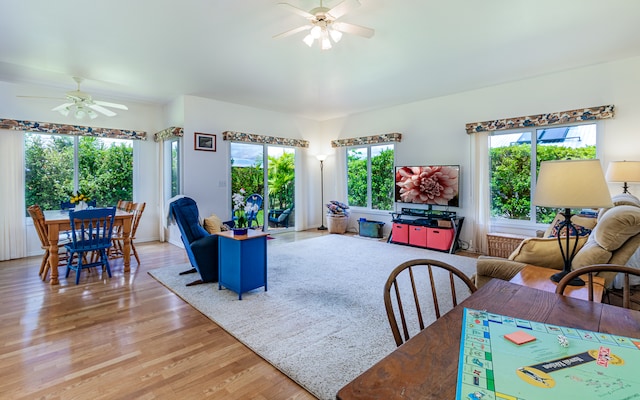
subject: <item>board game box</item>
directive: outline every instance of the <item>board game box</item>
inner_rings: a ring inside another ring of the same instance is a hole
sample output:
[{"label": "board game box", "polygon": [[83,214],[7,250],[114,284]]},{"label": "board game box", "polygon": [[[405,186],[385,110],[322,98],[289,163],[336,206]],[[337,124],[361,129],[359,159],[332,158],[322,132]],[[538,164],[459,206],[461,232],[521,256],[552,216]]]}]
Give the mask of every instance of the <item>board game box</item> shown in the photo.
[{"label": "board game box", "polygon": [[623,400],[640,399],[640,339],[619,336],[524,320],[478,310],[465,308],[460,348],[456,400],[513,400],[594,399]]}]

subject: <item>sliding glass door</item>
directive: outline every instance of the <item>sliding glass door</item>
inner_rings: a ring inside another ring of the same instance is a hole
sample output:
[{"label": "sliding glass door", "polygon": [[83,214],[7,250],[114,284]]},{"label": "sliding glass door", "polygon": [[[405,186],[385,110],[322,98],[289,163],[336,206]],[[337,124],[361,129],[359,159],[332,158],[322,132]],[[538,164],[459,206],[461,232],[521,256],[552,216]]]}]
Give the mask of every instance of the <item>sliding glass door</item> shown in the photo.
[{"label": "sliding glass door", "polygon": [[261,208],[257,216],[258,225],[266,230],[285,230],[295,227],[295,211],[294,207],[295,191],[295,148],[256,144],[232,142],[231,147],[231,194],[238,193],[244,188],[245,197],[255,194],[260,195],[263,199]]}]

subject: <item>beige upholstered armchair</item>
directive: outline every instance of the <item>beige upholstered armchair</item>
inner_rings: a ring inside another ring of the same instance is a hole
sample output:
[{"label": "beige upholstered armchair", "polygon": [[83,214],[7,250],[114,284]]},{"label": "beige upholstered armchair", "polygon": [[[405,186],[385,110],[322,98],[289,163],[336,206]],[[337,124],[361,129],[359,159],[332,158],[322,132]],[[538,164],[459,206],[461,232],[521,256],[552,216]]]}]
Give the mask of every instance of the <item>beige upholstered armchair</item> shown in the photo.
[{"label": "beige upholstered armchair", "polygon": [[[600,210],[595,224],[578,216],[572,216],[572,223],[592,230],[589,235],[578,237],[577,251],[572,263],[572,270],[589,265],[611,263],[625,265],[640,246],[640,200],[629,194],[621,194],[613,197],[614,207]],[[478,288],[494,278],[510,280],[527,265],[533,265],[561,270],[563,266],[563,261],[557,237],[548,237],[555,224],[553,223],[542,238],[525,238],[507,259],[502,258],[482,256],[478,259],[475,283]],[[604,273],[605,285],[610,288],[616,273]]]}]

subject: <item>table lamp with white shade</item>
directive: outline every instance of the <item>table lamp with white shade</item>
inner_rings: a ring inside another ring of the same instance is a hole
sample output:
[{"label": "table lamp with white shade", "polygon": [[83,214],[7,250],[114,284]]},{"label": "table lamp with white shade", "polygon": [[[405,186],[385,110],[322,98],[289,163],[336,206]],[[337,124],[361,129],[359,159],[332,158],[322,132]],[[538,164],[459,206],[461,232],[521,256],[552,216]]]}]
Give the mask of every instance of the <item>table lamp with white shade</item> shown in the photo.
[{"label": "table lamp with white shade", "polygon": [[[571,264],[576,252],[578,238],[576,229],[571,222],[571,209],[613,207],[611,196],[599,160],[592,159],[590,160],[571,160],[543,161],[540,165],[533,201],[534,205],[555,208],[564,208],[564,220],[560,225],[558,232],[558,241],[563,259],[564,267],[562,271],[553,275],[551,279],[556,282],[560,281],[563,277],[571,271]],[[568,284],[578,286],[584,285],[584,281],[578,278]],[[571,251],[569,251],[571,234],[575,235],[575,242]],[[565,246],[563,247],[561,231],[565,230]]]},{"label": "table lamp with white shade", "polygon": [[614,161],[609,163],[606,174],[606,180],[609,182],[623,182],[623,193],[629,193],[627,182],[640,182],[640,161]]}]

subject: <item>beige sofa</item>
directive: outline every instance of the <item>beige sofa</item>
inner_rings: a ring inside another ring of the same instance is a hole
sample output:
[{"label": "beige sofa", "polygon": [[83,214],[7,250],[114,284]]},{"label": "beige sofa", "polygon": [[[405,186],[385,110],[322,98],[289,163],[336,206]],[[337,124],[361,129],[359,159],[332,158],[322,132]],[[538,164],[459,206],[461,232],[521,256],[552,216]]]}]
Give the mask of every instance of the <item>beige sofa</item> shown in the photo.
[{"label": "beige sofa", "polygon": [[[591,222],[593,229],[588,236],[579,237],[577,252],[572,263],[572,270],[589,265],[607,263],[625,265],[640,245],[640,200],[631,194],[621,194],[613,197],[614,207],[600,210],[595,225]],[[561,270],[564,264],[557,238],[547,237],[554,225],[553,223],[542,238],[526,238],[507,259],[483,256],[479,257],[477,264],[477,272],[474,277],[476,286],[481,287],[490,280],[495,278],[509,280],[527,265],[534,265]],[[589,228],[590,222],[577,216],[573,216],[571,222]],[[607,287],[611,287],[616,273],[603,273]],[[570,249],[574,242],[572,237]]]}]

